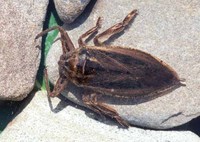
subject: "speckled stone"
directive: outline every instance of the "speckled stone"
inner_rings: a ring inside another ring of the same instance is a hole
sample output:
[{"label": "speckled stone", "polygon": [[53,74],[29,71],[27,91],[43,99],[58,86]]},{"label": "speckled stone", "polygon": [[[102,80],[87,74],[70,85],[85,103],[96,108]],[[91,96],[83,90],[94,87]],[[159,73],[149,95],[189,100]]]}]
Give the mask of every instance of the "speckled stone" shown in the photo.
[{"label": "speckled stone", "polygon": [[[122,117],[132,124],[146,127],[163,129],[170,128],[183,124],[200,115],[200,55],[200,23],[199,25],[200,17],[200,2],[196,0],[191,1],[187,0],[181,1],[183,0],[174,1],[172,5],[171,0],[165,0],[153,1],[155,0],[143,1],[121,0],[116,1],[100,0],[102,1],[97,1],[88,17],[87,9],[79,19],[78,18],[74,24],[64,26],[76,47],[78,47],[77,41],[79,36],[95,25],[97,18],[100,16],[104,18],[100,32],[101,32],[118,22],[122,21],[125,16],[133,9],[139,9],[139,14],[131,25],[127,28],[123,34],[114,40],[110,40],[108,44],[134,48],[147,52],[159,58],[174,68],[181,78],[185,79],[186,87],[181,87],[166,95],[144,103],[125,101],[121,104],[118,100],[111,98],[104,101],[117,110],[121,117]],[[61,45],[58,40],[53,46],[48,55],[47,60],[48,71],[50,80],[55,83],[55,82],[58,77],[58,71],[57,62],[61,53]],[[79,90],[75,87],[69,87],[68,90],[72,93],[63,93],[67,98],[81,105],[83,105],[81,101],[82,90]],[[89,41],[89,45],[93,45],[93,43]]]},{"label": "speckled stone", "polygon": [[56,9],[57,12],[61,20],[65,23],[72,23],[83,11],[90,1],[91,0],[54,0],[55,5]]},{"label": "speckled stone", "polygon": [[90,117],[93,117],[88,110],[83,110],[74,106],[68,102],[62,100],[62,101],[58,98],[52,98],[53,112],[50,108],[47,99],[46,92],[37,92],[31,101],[16,118],[12,121],[0,135],[0,141],[7,142],[15,141],[16,142],[28,142],[32,141],[53,142],[57,141],[62,142],[109,142],[113,141],[122,142],[170,142],[199,142],[199,137],[193,133],[189,131],[163,131],[145,130],[138,128],[131,127],[128,129],[121,129],[116,126],[112,121],[106,123],[100,122]]},{"label": "speckled stone", "polygon": [[32,1],[16,0],[7,0],[5,1],[0,1],[0,30],[1,28],[0,37],[0,96],[0,100],[21,100],[26,97],[28,93],[32,90],[34,85],[36,76],[40,61],[40,49],[35,47],[41,44],[40,39],[36,42],[34,41],[35,37],[42,29],[48,3],[48,0],[36,0]]}]

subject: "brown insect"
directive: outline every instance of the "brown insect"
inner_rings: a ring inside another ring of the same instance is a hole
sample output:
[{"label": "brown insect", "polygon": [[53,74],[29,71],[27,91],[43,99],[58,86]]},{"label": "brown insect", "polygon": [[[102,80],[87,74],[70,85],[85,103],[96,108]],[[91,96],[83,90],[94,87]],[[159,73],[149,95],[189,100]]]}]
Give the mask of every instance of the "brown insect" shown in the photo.
[{"label": "brown insect", "polygon": [[92,28],[82,35],[80,37],[78,41],[80,48],[75,48],[67,33],[66,33],[62,27],[58,26],[52,27],[42,32],[36,36],[36,39],[42,36],[52,30],[58,29],[61,35],[62,50],[63,52],[58,63],[59,65],[59,77],[53,91],[51,93],[48,84],[48,80],[47,71],[45,71],[48,95],[52,97],[58,96],[66,87],[69,81],[81,88],[92,91],[92,94],[82,94],[82,100],[84,104],[94,111],[102,115],[110,116],[118,121],[123,126],[127,127],[130,125],[125,120],[120,117],[116,110],[115,110],[106,104],[98,101],[100,95],[109,95],[118,98],[129,98],[151,96],[149,97],[155,98],[161,96],[164,92],[173,90],[181,86],[184,86],[177,74],[171,67],[159,59],[154,57],[151,55],[142,51],[134,49],[123,48],[119,46],[107,46],[102,44],[101,39],[110,37],[124,30],[124,28],[137,16],[137,10],[132,10],[125,18],[122,22],[116,24],[94,38],[94,42],[95,46],[87,46],[83,39],[98,31],[101,26],[101,17],[97,21],[96,26]]}]

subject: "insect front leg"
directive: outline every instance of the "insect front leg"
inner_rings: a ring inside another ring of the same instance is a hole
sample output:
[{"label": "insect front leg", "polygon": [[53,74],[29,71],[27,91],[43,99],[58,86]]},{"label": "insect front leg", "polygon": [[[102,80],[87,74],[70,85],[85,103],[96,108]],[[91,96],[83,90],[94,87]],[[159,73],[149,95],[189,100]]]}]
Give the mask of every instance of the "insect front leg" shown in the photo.
[{"label": "insect front leg", "polygon": [[52,97],[56,97],[57,96],[64,90],[67,85],[68,82],[66,78],[60,77],[59,78],[57,81],[55,86],[54,87],[53,91],[51,93],[49,85],[48,76],[47,70],[46,67],[44,71],[45,77],[46,88],[48,95],[48,96]]},{"label": "insect front leg", "polygon": [[[93,43],[97,46],[99,46],[103,44],[103,42],[110,38],[112,36],[118,33],[123,31],[128,24],[135,18],[138,13],[137,14],[137,10],[134,10],[132,11],[126,16],[122,22],[116,24],[105,31],[96,36],[93,41],[95,42]],[[104,41],[99,41],[102,40],[103,40],[104,37]]]},{"label": "insect front leg", "polygon": [[84,104],[86,105],[92,110],[97,113],[101,115],[105,115],[115,119],[118,123],[124,127],[128,128],[129,126],[129,125],[125,120],[120,117],[116,110],[109,106],[103,103],[98,101],[97,96],[96,94],[92,94],[90,95],[83,95],[82,98]]},{"label": "insect front leg", "polygon": [[83,39],[89,36],[90,35],[95,34],[93,33],[98,32],[98,29],[102,27],[101,26],[102,19],[103,18],[99,17],[96,23],[96,26],[92,28],[85,33],[80,36],[78,40],[79,47],[85,47],[86,45],[85,41]]},{"label": "insect front leg", "polygon": [[63,54],[65,54],[69,51],[71,51],[75,50],[75,48],[72,42],[67,33],[62,27],[58,26],[54,26],[50,28],[43,31],[36,36],[35,39],[38,39],[40,37],[53,30],[57,30],[55,29],[59,30],[59,31],[61,35],[61,39]]},{"label": "insect front leg", "polygon": [[[53,26],[55,27],[52,27],[43,31],[36,36],[35,39],[39,39],[38,38],[53,30],[59,30],[60,34],[61,34],[61,38],[59,39],[61,39],[63,54],[60,56],[63,57],[65,56],[67,52],[75,50],[75,48],[72,42],[67,33],[62,27],[58,26]],[[59,79],[58,79],[53,91],[51,93],[49,85],[48,78],[47,70],[45,68],[44,72],[45,76],[46,87],[48,94],[48,96],[54,97],[57,96],[63,91],[67,84],[68,83],[66,77],[64,77],[60,76]]]}]

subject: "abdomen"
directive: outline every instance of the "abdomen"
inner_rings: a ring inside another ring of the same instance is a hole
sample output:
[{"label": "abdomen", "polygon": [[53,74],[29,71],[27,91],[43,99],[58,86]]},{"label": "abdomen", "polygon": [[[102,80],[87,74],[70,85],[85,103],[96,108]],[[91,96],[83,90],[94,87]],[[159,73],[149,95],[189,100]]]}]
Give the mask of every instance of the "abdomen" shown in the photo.
[{"label": "abdomen", "polygon": [[177,74],[173,69],[163,62],[147,53],[143,52],[139,50],[123,48],[119,47],[87,47],[79,50],[79,56],[77,67],[77,75],[74,79],[76,83],[75,84],[79,86],[95,90],[95,91],[107,94],[111,94],[115,96],[121,96],[132,97],[149,94],[155,92],[161,92],[165,90],[174,88],[181,84]]}]

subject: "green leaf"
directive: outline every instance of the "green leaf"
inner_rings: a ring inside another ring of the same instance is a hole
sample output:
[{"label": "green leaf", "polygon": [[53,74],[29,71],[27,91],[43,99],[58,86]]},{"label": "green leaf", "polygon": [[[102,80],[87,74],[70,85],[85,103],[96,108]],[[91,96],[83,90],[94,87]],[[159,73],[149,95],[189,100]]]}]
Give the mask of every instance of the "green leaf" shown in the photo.
[{"label": "green leaf", "polygon": [[[44,74],[43,76],[43,71],[45,67],[45,62],[47,54],[58,34],[58,30],[55,30],[48,32],[46,36],[43,37],[42,46],[42,50],[43,48],[42,52],[43,52],[41,59],[40,67],[38,72],[37,79],[35,84],[35,88],[41,90],[46,90],[45,81]],[[46,29],[50,27],[55,26],[61,23],[60,19],[59,19],[57,14],[55,10],[53,10],[46,16],[50,18],[47,18],[47,22],[44,26],[44,29]]]}]

